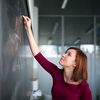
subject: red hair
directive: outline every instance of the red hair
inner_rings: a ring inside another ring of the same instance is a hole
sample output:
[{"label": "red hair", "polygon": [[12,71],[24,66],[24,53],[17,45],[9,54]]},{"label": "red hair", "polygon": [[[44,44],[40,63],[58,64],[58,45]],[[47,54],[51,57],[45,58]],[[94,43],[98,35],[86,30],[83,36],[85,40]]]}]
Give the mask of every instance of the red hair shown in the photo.
[{"label": "red hair", "polygon": [[73,47],[71,47],[66,50],[68,51],[70,49],[74,49],[76,52],[76,57],[75,62],[76,60],[76,66],[73,72],[73,75],[71,79],[75,81],[75,82],[80,81],[86,81],[88,77],[87,66],[87,57],[80,49]]}]

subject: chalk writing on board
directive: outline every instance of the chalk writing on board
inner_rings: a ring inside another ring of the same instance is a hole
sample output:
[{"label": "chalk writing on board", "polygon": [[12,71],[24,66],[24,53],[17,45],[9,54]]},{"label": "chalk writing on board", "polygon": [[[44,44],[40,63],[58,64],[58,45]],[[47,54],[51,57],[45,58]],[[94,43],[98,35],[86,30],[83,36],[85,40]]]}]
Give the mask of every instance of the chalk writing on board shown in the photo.
[{"label": "chalk writing on board", "polygon": [[18,0],[15,6],[17,10],[17,11],[21,16],[22,12],[21,11],[20,0]]},{"label": "chalk writing on board", "polygon": [[15,72],[19,70],[23,71],[23,70],[25,66],[25,58],[21,57],[16,57],[16,59],[14,61],[12,68],[12,72]]},{"label": "chalk writing on board", "polygon": [[21,84],[21,81],[18,81],[16,84],[14,91],[12,95],[12,96],[11,100],[17,100],[17,96],[19,88]]}]

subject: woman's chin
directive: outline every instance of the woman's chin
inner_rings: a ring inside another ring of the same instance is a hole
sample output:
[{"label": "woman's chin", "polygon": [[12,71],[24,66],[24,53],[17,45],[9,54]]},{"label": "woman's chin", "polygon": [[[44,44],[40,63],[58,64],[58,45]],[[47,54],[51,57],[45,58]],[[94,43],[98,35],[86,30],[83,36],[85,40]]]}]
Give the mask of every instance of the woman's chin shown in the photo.
[{"label": "woman's chin", "polygon": [[59,63],[62,67],[61,61],[59,61]]}]

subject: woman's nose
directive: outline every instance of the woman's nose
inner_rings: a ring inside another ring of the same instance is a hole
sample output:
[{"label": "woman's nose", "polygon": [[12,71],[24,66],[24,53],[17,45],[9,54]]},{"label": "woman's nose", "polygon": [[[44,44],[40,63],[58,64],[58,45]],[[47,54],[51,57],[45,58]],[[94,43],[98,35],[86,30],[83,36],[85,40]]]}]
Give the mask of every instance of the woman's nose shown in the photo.
[{"label": "woman's nose", "polygon": [[62,57],[66,56],[64,55],[66,54],[62,54]]}]

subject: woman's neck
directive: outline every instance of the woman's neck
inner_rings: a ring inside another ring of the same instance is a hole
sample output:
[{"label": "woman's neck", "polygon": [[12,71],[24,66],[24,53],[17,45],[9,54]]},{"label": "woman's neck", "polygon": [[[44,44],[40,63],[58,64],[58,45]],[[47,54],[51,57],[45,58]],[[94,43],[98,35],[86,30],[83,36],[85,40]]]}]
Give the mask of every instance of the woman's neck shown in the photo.
[{"label": "woman's neck", "polygon": [[73,74],[73,70],[65,69],[64,70],[63,74],[64,76],[64,81],[68,83],[73,84],[79,85],[82,81],[81,80],[76,82],[75,81],[71,79]]},{"label": "woman's neck", "polygon": [[64,74],[64,78],[65,82],[70,82],[71,80],[71,78],[73,74],[73,70],[69,69],[64,69],[64,73],[62,74]]}]

